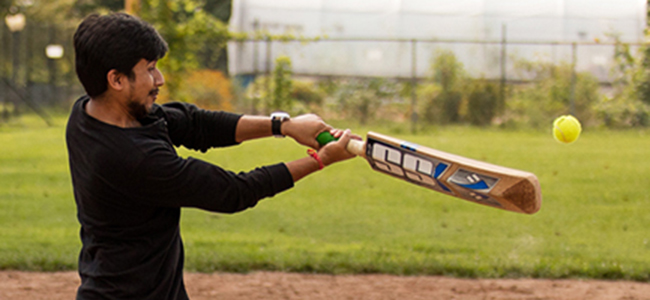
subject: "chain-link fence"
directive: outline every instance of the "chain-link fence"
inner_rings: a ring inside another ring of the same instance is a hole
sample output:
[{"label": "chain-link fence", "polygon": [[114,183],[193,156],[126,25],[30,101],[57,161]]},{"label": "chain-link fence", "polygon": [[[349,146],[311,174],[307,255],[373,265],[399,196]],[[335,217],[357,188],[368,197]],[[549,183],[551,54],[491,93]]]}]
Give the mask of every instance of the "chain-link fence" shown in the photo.
[{"label": "chain-link fence", "polygon": [[[593,75],[603,87],[609,86],[612,80],[610,71],[614,63],[615,41],[557,42],[553,41],[539,42],[508,40],[504,26],[501,40],[420,39],[338,38],[303,40],[299,39],[230,41],[228,46],[230,75],[244,78],[244,85],[258,75],[270,74],[276,58],[281,55],[290,57],[292,63],[293,73],[297,76],[326,77],[380,77],[416,83],[431,77],[433,72],[431,68],[433,59],[443,50],[451,51],[463,65],[469,77],[486,79],[503,85],[522,83],[532,80],[517,67],[518,61],[525,60],[569,64],[575,72],[587,72]],[[2,116],[6,118],[23,110],[54,106],[67,107],[73,99],[83,92],[74,72],[74,56],[72,44],[73,28],[61,28],[55,24],[28,22],[21,31],[12,31],[3,23],[0,27],[0,104]],[[53,45],[59,46],[62,51],[60,56],[47,56],[46,48]],[[642,44],[629,42],[633,54]]]},{"label": "chain-link fence", "polygon": [[[431,76],[430,66],[437,53],[443,50],[450,50],[464,66],[470,77],[497,80],[504,79],[509,82],[517,82],[531,80],[523,74],[517,72],[516,63],[521,60],[549,62],[555,64],[567,63],[573,65],[576,72],[589,72],[605,85],[612,82],[610,71],[614,61],[615,42],[559,42],[495,41],[400,39],[366,39],[278,40],[248,40],[229,43],[230,60],[229,65],[231,75],[255,74],[264,74],[273,69],[275,57],[286,56],[292,60],[294,73],[298,75],[313,76],[368,77],[380,77],[402,79],[423,79]],[[628,43],[631,47],[631,52],[635,53],[641,43]]]},{"label": "chain-link fence", "polygon": [[[444,51],[453,53],[470,78],[487,80],[500,83],[502,90],[507,85],[528,83],[535,79],[521,68],[520,63],[524,61],[549,63],[555,65],[569,65],[574,74],[581,73],[591,74],[600,84],[603,90],[607,90],[614,78],[610,72],[615,63],[615,41],[563,42],[541,42],[498,40],[493,41],[418,39],[371,39],[275,40],[270,39],[229,42],[230,76],[239,76],[245,86],[259,75],[270,75],[274,67],[275,57],[286,56],[290,58],[294,75],[319,78],[347,77],[358,78],[385,78],[416,83],[432,78],[434,72],[432,64],[436,56]],[[628,43],[633,55],[642,44],[638,43]],[[573,99],[571,99],[571,111],[573,111]]]},{"label": "chain-link fence", "polygon": [[71,29],[66,29],[51,23],[44,23],[27,21],[18,28],[11,28],[4,21],[0,27],[0,93],[0,102],[2,117],[6,119],[13,114],[18,114],[25,110],[32,110],[45,117],[45,113],[42,107],[64,107],[70,103],[70,99],[80,93],[80,87],[75,76]]}]

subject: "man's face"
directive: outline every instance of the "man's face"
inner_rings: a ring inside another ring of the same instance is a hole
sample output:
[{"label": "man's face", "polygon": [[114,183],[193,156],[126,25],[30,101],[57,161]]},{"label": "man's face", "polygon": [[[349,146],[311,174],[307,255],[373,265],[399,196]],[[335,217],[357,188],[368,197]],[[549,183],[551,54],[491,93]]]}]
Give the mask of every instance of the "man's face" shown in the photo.
[{"label": "man's face", "polygon": [[164,83],[164,78],[161,72],[156,66],[157,60],[149,61],[142,59],[133,67],[134,77],[129,79],[129,95],[127,104],[130,114],[136,119],[140,119],[146,116],[149,112],[158,95],[159,89]]}]

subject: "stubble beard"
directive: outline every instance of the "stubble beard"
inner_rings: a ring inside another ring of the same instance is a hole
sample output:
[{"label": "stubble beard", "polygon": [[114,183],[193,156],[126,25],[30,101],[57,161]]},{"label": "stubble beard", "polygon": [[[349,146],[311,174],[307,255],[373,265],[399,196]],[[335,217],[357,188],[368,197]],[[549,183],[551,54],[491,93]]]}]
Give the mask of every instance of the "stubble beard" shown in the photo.
[{"label": "stubble beard", "polygon": [[[144,118],[150,113],[151,107],[148,107],[147,105],[137,101],[133,96],[132,92],[129,98],[130,99],[127,105],[129,113],[135,120],[139,120]],[[151,90],[147,96],[148,97],[154,97],[158,94],[159,88],[154,88],[156,89]]]},{"label": "stubble beard", "polygon": [[135,120],[139,120],[143,118],[148,114],[148,110],[146,106],[142,104],[132,100],[128,103],[128,107],[129,113]]}]

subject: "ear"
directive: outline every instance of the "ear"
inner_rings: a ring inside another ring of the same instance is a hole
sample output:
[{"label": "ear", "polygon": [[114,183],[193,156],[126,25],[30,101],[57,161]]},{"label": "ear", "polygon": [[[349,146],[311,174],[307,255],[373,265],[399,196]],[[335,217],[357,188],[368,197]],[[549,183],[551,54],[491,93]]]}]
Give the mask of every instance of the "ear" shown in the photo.
[{"label": "ear", "polygon": [[107,74],[107,78],[108,88],[111,89],[115,90],[120,91],[124,89],[127,82],[127,77],[123,74],[114,69],[111,69]]}]

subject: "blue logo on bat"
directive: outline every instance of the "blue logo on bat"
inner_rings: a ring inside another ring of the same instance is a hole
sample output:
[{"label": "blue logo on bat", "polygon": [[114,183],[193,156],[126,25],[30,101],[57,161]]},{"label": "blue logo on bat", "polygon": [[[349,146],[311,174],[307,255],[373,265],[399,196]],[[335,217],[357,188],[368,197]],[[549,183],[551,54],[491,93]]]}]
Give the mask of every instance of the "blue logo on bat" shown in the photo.
[{"label": "blue logo on bat", "polygon": [[447,192],[451,192],[451,190],[444,184],[439,180],[440,177],[449,166],[450,165],[448,165],[444,163],[438,163],[435,168],[434,172],[433,177],[441,188]]}]

